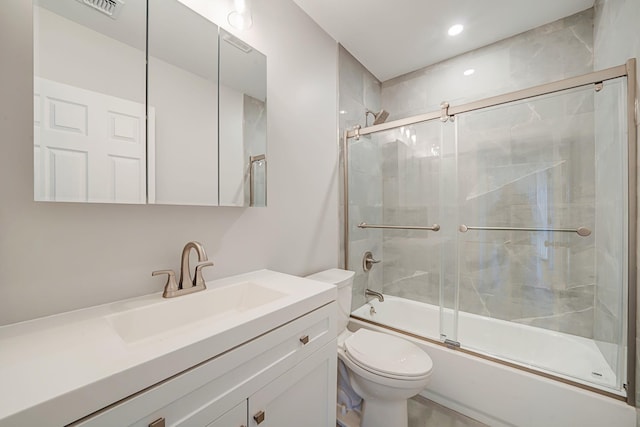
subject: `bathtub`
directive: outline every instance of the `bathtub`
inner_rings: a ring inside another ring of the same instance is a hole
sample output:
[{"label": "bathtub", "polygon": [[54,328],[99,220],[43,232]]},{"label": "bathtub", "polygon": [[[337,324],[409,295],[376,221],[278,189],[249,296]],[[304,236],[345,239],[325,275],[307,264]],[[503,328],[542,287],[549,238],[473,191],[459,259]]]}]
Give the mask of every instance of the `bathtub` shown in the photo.
[{"label": "bathtub", "polygon": [[[370,323],[371,321],[418,336],[440,341],[440,307],[386,295],[383,304],[375,300],[353,311],[349,329],[365,328],[397,335],[410,340],[425,350],[435,363],[431,381],[421,395],[438,403],[492,426],[557,427],[573,426],[588,427],[614,426],[619,427],[635,427],[635,409],[622,401],[536,374],[472,355]],[[605,390],[612,394],[622,394],[616,387],[615,375],[593,341],[589,339],[461,312],[458,319],[458,339],[464,349],[469,349],[531,369]],[[444,315],[452,318],[452,313],[445,311]],[[586,377],[589,381],[579,380]]]}]

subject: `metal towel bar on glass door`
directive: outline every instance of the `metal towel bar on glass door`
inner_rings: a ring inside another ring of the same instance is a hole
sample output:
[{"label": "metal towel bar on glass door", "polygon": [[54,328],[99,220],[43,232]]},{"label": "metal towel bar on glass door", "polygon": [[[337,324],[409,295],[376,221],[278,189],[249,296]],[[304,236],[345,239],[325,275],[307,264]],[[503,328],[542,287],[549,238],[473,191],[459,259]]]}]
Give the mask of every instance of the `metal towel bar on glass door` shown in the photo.
[{"label": "metal towel bar on glass door", "polygon": [[387,229],[410,230],[421,230],[432,231],[436,232],[440,230],[440,226],[438,224],[434,224],[431,226],[416,226],[394,225],[382,225],[368,224],[365,222],[363,222],[358,225],[359,228],[366,228]]},{"label": "metal towel bar on glass door", "polygon": [[576,233],[583,237],[589,236],[591,234],[591,230],[586,227],[580,227],[575,229],[557,228],[536,228],[514,227],[488,227],[468,226],[464,224],[459,226],[459,232],[465,233],[470,230],[480,230],[503,231],[521,231],[544,232],[565,232]]}]

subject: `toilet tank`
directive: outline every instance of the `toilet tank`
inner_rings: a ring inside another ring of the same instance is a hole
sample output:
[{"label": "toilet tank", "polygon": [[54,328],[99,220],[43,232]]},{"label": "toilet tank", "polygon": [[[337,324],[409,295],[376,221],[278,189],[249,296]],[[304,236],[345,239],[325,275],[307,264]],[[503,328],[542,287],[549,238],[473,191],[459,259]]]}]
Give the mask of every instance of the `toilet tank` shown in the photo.
[{"label": "toilet tank", "polygon": [[339,334],[346,329],[351,311],[352,287],[355,273],[353,271],[338,269],[334,268],[316,273],[306,277],[317,281],[334,284],[337,288],[338,294],[338,300],[337,298],[339,312],[338,317],[337,332]]}]

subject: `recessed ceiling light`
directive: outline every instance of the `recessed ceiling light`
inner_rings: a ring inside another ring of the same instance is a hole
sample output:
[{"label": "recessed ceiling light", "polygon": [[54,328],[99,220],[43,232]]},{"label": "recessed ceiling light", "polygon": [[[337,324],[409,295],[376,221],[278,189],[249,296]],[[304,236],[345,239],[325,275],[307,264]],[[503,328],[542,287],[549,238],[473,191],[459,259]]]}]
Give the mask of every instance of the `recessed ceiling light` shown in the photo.
[{"label": "recessed ceiling light", "polygon": [[469,76],[475,73],[475,70],[473,69],[468,69],[463,72],[464,76]]},{"label": "recessed ceiling light", "polygon": [[345,110],[340,110],[339,113],[341,114],[345,114],[348,112]]},{"label": "recessed ceiling light", "polygon": [[464,27],[464,26],[460,24],[455,24],[457,25],[454,25],[449,28],[448,33],[450,36],[454,36],[458,35],[463,31]]}]

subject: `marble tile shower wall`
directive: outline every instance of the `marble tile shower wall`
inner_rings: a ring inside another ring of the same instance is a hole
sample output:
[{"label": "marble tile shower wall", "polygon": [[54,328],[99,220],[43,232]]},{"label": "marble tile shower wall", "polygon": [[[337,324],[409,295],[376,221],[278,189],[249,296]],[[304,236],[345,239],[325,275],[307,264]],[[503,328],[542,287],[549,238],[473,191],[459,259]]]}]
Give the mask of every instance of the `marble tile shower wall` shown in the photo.
[{"label": "marble tile shower wall", "polygon": [[[535,104],[526,103],[487,115],[469,115],[458,123],[459,156],[454,158],[454,124],[447,124],[442,134],[416,126],[412,131],[418,135],[417,145],[390,136],[383,144],[383,222],[388,223],[441,223],[443,231],[436,234],[413,232],[384,232],[384,292],[428,303],[452,305],[456,270],[456,231],[456,220],[478,225],[543,226],[549,221],[558,226],[581,222],[593,228],[595,184],[593,177],[594,142],[593,129],[593,94],[572,93],[564,98]],[[510,233],[504,234],[471,232],[461,237],[459,302],[461,310],[593,338],[595,277],[593,238]],[[590,72],[593,68],[593,8],[580,13],[460,56],[382,83],[382,105],[397,119],[438,109],[441,101],[458,104]],[[537,189],[551,192],[549,206],[539,207]],[[477,70],[472,76],[463,77],[463,71],[470,68]],[[420,148],[424,138],[437,143]],[[459,186],[459,196],[450,194]],[[456,183],[456,161],[460,179]],[[542,141],[552,144],[544,149]]]},{"label": "marble tile shower wall", "polygon": [[[367,251],[372,251],[375,257],[380,257],[382,253],[382,235],[380,230],[367,230],[356,228],[360,222],[379,223],[382,219],[382,195],[381,152],[378,144],[370,137],[362,137],[359,141],[349,140],[349,204],[350,244],[348,268],[356,272],[353,290],[352,308],[356,308],[365,303],[364,292],[365,287],[382,292],[382,277],[383,267],[380,263],[368,273],[362,270],[362,256]],[[381,107],[381,83],[343,47],[339,45],[339,131],[342,157],[342,136],[346,128],[350,129],[358,125],[365,126],[365,110],[379,111]],[[344,204],[343,188],[340,184],[340,211],[342,216]],[[342,177],[343,162],[340,161],[340,176]],[[341,255],[345,254],[341,244]]]}]

